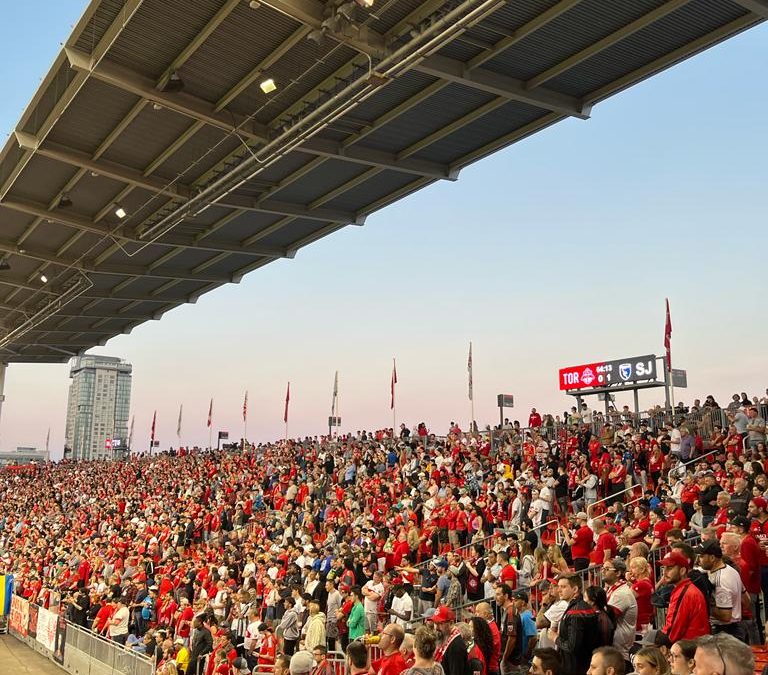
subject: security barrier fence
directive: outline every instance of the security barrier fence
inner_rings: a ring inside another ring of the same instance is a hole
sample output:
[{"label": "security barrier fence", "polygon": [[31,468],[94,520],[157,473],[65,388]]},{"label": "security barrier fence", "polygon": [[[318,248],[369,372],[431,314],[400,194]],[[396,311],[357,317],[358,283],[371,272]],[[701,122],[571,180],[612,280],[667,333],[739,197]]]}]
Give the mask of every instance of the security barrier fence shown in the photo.
[{"label": "security barrier fence", "polygon": [[18,596],[13,596],[9,621],[9,633],[32,649],[54,662],[72,675],[153,675],[153,663],[151,659],[70,622],[45,608],[39,607]]}]

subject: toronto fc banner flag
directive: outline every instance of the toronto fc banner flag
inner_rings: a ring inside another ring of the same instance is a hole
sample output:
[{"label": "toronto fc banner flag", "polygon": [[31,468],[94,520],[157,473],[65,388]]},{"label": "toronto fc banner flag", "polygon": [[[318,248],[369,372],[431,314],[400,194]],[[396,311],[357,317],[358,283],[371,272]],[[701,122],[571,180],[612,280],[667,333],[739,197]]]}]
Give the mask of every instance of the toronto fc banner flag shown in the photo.
[{"label": "toronto fc banner flag", "polygon": [[213,400],[214,399],[211,399],[210,402],[208,415],[207,422],[207,426],[209,429],[212,425]]},{"label": "toronto fc banner flag", "polygon": [[288,413],[290,397],[290,382],[288,382],[287,387],[285,399],[284,414],[284,421],[287,425],[288,419]]},{"label": "toronto fc banner flag", "polygon": [[666,363],[667,371],[671,373],[671,343],[672,327],[669,300],[666,298],[666,317],[664,337],[664,343],[666,354]]},{"label": "toronto fc banner flag", "polygon": [[396,363],[393,357],[393,368],[391,378],[391,409],[394,409],[395,405],[395,385],[397,384],[397,380]]}]

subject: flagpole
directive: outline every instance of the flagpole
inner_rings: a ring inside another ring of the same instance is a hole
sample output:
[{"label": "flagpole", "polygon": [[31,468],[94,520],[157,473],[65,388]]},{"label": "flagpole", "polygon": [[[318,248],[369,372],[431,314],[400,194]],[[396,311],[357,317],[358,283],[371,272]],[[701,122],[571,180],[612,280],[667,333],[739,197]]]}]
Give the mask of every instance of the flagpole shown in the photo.
[{"label": "flagpole", "polygon": [[469,430],[471,434],[473,431],[475,417],[474,412],[473,378],[472,349],[472,343],[470,340],[469,353],[469,388],[470,410],[470,421]]},{"label": "flagpole", "polygon": [[284,414],[285,430],[285,440],[287,443],[288,437],[288,419],[289,417],[288,412],[290,397],[290,382],[288,382],[287,386],[285,404]]},{"label": "flagpole", "polygon": [[247,411],[248,391],[246,390],[244,398],[243,413],[243,422],[244,426],[243,439],[243,449],[245,449],[245,445],[247,441]]}]

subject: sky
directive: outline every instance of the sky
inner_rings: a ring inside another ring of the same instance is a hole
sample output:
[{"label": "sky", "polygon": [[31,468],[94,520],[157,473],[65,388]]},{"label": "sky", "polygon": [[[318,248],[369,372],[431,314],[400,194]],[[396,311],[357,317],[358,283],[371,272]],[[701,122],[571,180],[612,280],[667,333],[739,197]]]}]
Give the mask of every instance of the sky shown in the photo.
[{"label": "sky", "polygon": [[[396,420],[412,425],[420,421],[439,434],[454,420],[466,429],[472,412],[467,394],[467,351],[473,342],[475,417],[481,425],[497,421],[496,394],[514,394],[515,408],[508,415],[525,423],[531,407],[557,414],[570,407],[573,399],[557,391],[559,367],[663,351],[664,298],[671,300],[673,366],[688,370],[688,390],[676,390],[676,398],[687,402],[712,394],[724,404],[735,391],[761,396],[768,385],[765,253],[768,237],[767,117],[768,25],[761,25],[595,106],[590,121],[569,119],[464,170],[456,183],[440,182],[369,217],[364,227],[348,227],[300,251],[294,260],[280,260],[204,297],[91,352],[125,358],[133,364],[134,448],[148,447],[152,415],[157,410],[157,435],[163,449],[175,444],[179,405],[183,403],[182,443],[206,445],[208,402],[214,398],[213,428],[241,437],[243,395],[249,390],[248,438],[264,442],[282,437],[286,383],[291,382],[289,435],[321,434],[327,427],[334,373],[339,370],[342,431],[391,426],[390,381],[393,358],[397,358]],[[29,0],[4,7],[0,31],[0,133],[10,133],[85,6],[84,0]],[[50,426],[52,457],[61,456],[70,370],[66,365],[10,365],[7,372],[0,430],[0,449],[43,445]],[[641,394],[641,407],[663,402],[663,389]],[[631,393],[617,395],[617,405],[632,404]]]}]

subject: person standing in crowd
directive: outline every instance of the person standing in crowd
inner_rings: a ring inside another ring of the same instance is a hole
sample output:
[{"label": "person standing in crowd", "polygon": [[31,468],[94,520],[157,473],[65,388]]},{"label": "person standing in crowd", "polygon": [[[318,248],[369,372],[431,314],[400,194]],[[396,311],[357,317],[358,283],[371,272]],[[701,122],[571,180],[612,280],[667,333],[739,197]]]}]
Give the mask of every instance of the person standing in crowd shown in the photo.
[{"label": "person standing in crowd", "polygon": [[278,627],[278,631],[282,636],[282,651],[286,654],[293,655],[296,649],[300,635],[300,629],[299,616],[295,608],[296,602],[294,598],[290,596],[284,599],[284,603],[285,611]]},{"label": "person standing in crowd", "polygon": [[123,646],[126,642],[128,635],[130,612],[128,608],[126,597],[121,597],[117,599],[114,613],[108,622],[108,634],[111,640]]},{"label": "person standing in crowd", "polygon": [[588,525],[588,517],[586,512],[580,511],[575,515],[576,527],[572,537],[566,525],[561,525],[561,530],[566,542],[570,547],[575,571],[580,571],[589,567],[590,561],[590,554],[594,546],[594,532]]},{"label": "person standing in crowd", "polygon": [[512,589],[505,584],[501,583],[496,587],[496,604],[501,613],[500,621],[501,629],[501,643],[502,647],[500,661],[500,667],[502,675],[519,673],[522,660],[522,623],[514,602]]},{"label": "person standing in crowd", "polygon": [[445,671],[440,663],[436,662],[435,657],[437,649],[437,635],[426,626],[420,626],[415,632],[413,645],[414,661],[413,665],[405,671],[403,675],[445,675]]},{"label": "person standing in crowd", "polygon": [[582,675],[587,671],[595,644],[597,633],[597,616],[595,610],[588,605],[583,599],[581,578],[576,575],[559,577],[558,584],[561,599],[568,603],[567,607],[557,627],[556,647],[561,656],[563,675]]},{"label": "person standing in crowd", "polygon": [[741,640],[746,641],[742,619],[742,606],[741,601],[744,589],[739,573],[736,569],[724,563],[722,550],[720,544],[716,541],[707,541],[702,543],[696,551],[701,567],[707,572],[710,583],[714,589],[713,594],[713,605],[709,608],[712,633],[727,633]]},{"label": "person standing in crowd", "polygon": [[348,638],[350,642],[362,637],[365,633],[366,627],[365,612],[363,604],[363,597],[362,592],[359,586],[354,586],[351,591],[352,602],[352,606],[347,620]]},{"label": "person standing in crowd", "polygon": [[602,568],[603,582],[606,590],[607,602],[614,617],[615,625],[613,645],[621,652],[627,662],[629,662],[629,651],[635,641],[635,635],[638,610],[637,601],[629,585],[624,578],[626,570],[626,565],[623,559],[617,557],[605,563]]},{"label": "person standing in crowd", "polygon": [[487,662],[488,675],[500,675],[501,641],[501,634],[493,613],[490,603],[486,602],[481,602],[476,606],[475,611],[476,616],[485,620],[488,625],[492,641],[492,648],[491,655]]},{"label": "person standing in crowd", "polygon": [[438,644],[435,654],[435,660],[441,665],[445,675],[470,675],[468,657],[467,646],[458,629],[455,625],[455,614],[453,610],[445,606],[440,606],[429,620],[433,624],[438,635]]},{"label": "person standing in crowd", "polygon": [[671,675],[692,675],[694,668],[694,660],[697,644],[696,640],[677,640],[669,649],[669,659]]},{"label": "person standing in crowd", "polygon": [[688,577],[688,573],[692,566],[691,560],[684,555],[681,551],[673,549],[659,563],[664,570],[664,579],[666,583],[673,584],[674,588],[671,594],[663,632],[670,644],[683,639],[694,639],[710,633],[707,604],[704,595],[691,581]]},{"label": "person standing in crowd", "polygon": [[194,633],[190,647],[190,661],[189,672],[193,675],[203,675],[203,658],[207,655],[212,653],[213,649],[213,638],[210,629],[204,624],[202,615],[198,615],[194,617],[193,624]]}]

